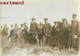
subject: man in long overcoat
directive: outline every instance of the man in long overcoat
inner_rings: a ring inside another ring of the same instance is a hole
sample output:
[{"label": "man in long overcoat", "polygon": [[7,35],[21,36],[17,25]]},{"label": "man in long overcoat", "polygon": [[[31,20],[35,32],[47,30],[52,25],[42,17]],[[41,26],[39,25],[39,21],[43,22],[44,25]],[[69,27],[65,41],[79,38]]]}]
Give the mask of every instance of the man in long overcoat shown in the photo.
[{"label": "man in long overcoat", "polygon": [[28,31],[28,27],[26,21],[24,24],[23,34],[25,42],[26,43],[28,43],[29,38],[28,35],[29,35]]},{"label": "man in long overcoat", "polygon": [[36,43],[36,37],[38,26],[38,24],[34,21],[36,20],[33,16],[32,18],[32,23],[31,21],[29,32],[32,40],[31,40],[33,44]]},{"label": "man in long overcoat", "polygon": [[15,26],[13,29],[12,40],[13,42],[17,42],[18,34],[18,28],[16,23]]},{"label": "man in long overcoat", "polygon": [[39,46],[42,46],[42,39],[44,34],[43,31],[43,23],[41,21],[40,24],[38,28],[37,34],[38,34]]},{"label": "man in long overcoat", "polygon": [[59,31],[58,22],[54,22],[54,27],[53,25],[51,33],[52,37],[52,46],[54,47],[58,47],[58,43],[59,35]]},{"label": "man in long overcoat", "polygon": [[61,49],[67,48],[68,41],[69,33],[70,25],[68,23],[66,18],[64,18],[63,17],[62,22],[60,29],[60,40],[61,44],[60,42],[61,46]]},{"label": "man in long overcoat", "polygon": [[52,28],[50,22],[49,24],[47,20],[49,19],[45,18],[44,18],[44,25],[43,29],[44,33],[43,41],[43,45],[46,45],[46,43],[49,47],[50,43],[51,32]]},{"label": "man in long overcoat", "polygon": [[71,35],[72,46],[71,44],[72,48],[73,48],[77,50],[79,49],[79,36],[78,38],[79,34],[79,30],[80,26],[79,28],[79,23],[77,19],[76,20],[77,16],[78,15],[74,14],[72,15],[73,19],[71,25],[70,34],[71,32],[70,36]]}]

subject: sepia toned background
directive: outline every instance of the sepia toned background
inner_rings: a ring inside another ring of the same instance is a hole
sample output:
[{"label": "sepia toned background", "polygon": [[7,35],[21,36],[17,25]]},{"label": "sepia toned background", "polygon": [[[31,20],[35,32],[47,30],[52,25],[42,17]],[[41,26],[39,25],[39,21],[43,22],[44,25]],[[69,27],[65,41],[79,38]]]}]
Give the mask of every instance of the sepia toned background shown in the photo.
[{"label": "sepia toned background", "polygon": [[[80,13],[80,8],[79,4],[80,6],[80,1],[78,0],[59,0],[61,1],[57,0],[24,0],[24,5],[0,5],[1,7],[1,15],[0,19],[2,19],[2,24],[1,22],[2,25],[7,24],[10,26],[10,24],[12,24],[16,23],[20,24],[24,22],[27,22],[28,26],[30,24],[31,18],[31,17],[35,17],[36,18],[36,22],[40,23],[38,22],[42,21],[43,23],[43,18],[46,17],[50,19],[48,20],[53,26],[53,21],[58,21],[62,19],[63,18],[67,18],[67,19],[69,22],[70,23],[71,18],[72,20],[72,14],[75,13],[78,15],[78,20],[80,18],[79,14],[80,15],[79,11]],[[7,1],[23,1],[21,0],[6,0]],[[2,1],[6,1],[4,0],[2,0]]]},{"label": "sepia toned background", "polygon": [[[49,22],[52,24],[50,25],[53,25],[53,21],[61,21],[62,18],[66,18],[70,24],[72,19],[72,14],[75,13],[78,15],[77,19],[80,20],[80,0],[22,0],[24,1],[24,5],[0,5],[0,23],[3,27],[4,24],[7,24],[10,28],[11,23],[12,24],[18,23],[18,26],[21,26],[19,25],[25,22],[27,22],[28,28],[30,26],[31,18],[34,17],[36,18],[36,22],[38,23],[41,22],[45,23],[44,22],[43,18],[47,17]],[[0,0],[1,1],[23,1],[21,0]]]}]

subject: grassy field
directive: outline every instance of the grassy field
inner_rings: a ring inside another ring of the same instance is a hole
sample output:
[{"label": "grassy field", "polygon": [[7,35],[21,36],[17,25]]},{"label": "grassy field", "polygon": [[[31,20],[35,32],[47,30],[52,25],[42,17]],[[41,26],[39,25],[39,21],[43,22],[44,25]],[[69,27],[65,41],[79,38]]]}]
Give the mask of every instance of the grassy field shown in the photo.
[{"label": "grassy field", "polygon": [[1,47],[2,56],[79,56],[79,53],[72,49],[71,50],[63,49],[65,50],[60,50],[56,47],[52,49],[51,47],[40,47],[36,45],[31,45],[27,44],[29,45],[25,44],[22,44],[13,42],[9,42],[7,38],[3,37],[1,37],[1,45],[2,49]]}]

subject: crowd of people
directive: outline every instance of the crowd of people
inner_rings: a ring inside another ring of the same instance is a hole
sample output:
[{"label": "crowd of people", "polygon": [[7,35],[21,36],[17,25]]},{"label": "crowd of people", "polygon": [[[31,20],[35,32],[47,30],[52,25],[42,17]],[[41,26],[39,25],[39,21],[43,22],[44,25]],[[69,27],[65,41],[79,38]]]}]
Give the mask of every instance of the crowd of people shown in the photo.
[{"label": "crowd of people", "polygon": [[41,21],[40,24],[38,24],[34,21],[36,20],[33,16],[32,18],[32,22],[31,22],[29,31],[28,32],[28,27],[26,23],[25,21],[25,23],[20,25],[20,26],[19,28],[17,24],[13,25],[12,24],[10,28],[5,24],[3,28],[1,26],[0,29],[1,27],[0,32],[1,36],[6,36],[7,39],[11,42],[15,42],[22,43],[23,45],[23,43],[35,45],[38,43],[40,47],[41,46],[46,46],[54,48],[54,47],[58,47],[60,49],[69,49],[74,48],[72,49],[78,50],[79,48],[79,43],[80,31],[79,27],[80,23],[79,22],[76,18],[78,17],[76,16],[78,15],[74,14],[72,16],[73,19],[71,20],[71,24],[69,24],[66,18],[63,18],[62,21],[54,21],[54,25],[52,27],[51,25],[48,21],[48,18],[44,18],[44,25]]}]

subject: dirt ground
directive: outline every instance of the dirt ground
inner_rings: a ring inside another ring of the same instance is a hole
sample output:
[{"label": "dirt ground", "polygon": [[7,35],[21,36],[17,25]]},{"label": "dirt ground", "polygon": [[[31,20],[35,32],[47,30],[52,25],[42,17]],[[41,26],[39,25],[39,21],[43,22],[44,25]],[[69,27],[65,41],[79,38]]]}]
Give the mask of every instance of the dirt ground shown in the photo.
[{"label": "dirt ground", "polygon": [[3,37],[2,36],[0,40],[1,42],[1,48],[0,46],[1,53],[0,51],[1,55],[2,56],[80,56],[79,54],[80,53],[72,49],[71,50],[63,49],[65,50],[60,50],[56,47],[52,49],[51,47],[40,47],[36,45],[35,46],[33,45],[26,44],[22,44],[14,42],[9,42],[7,38]]}]

